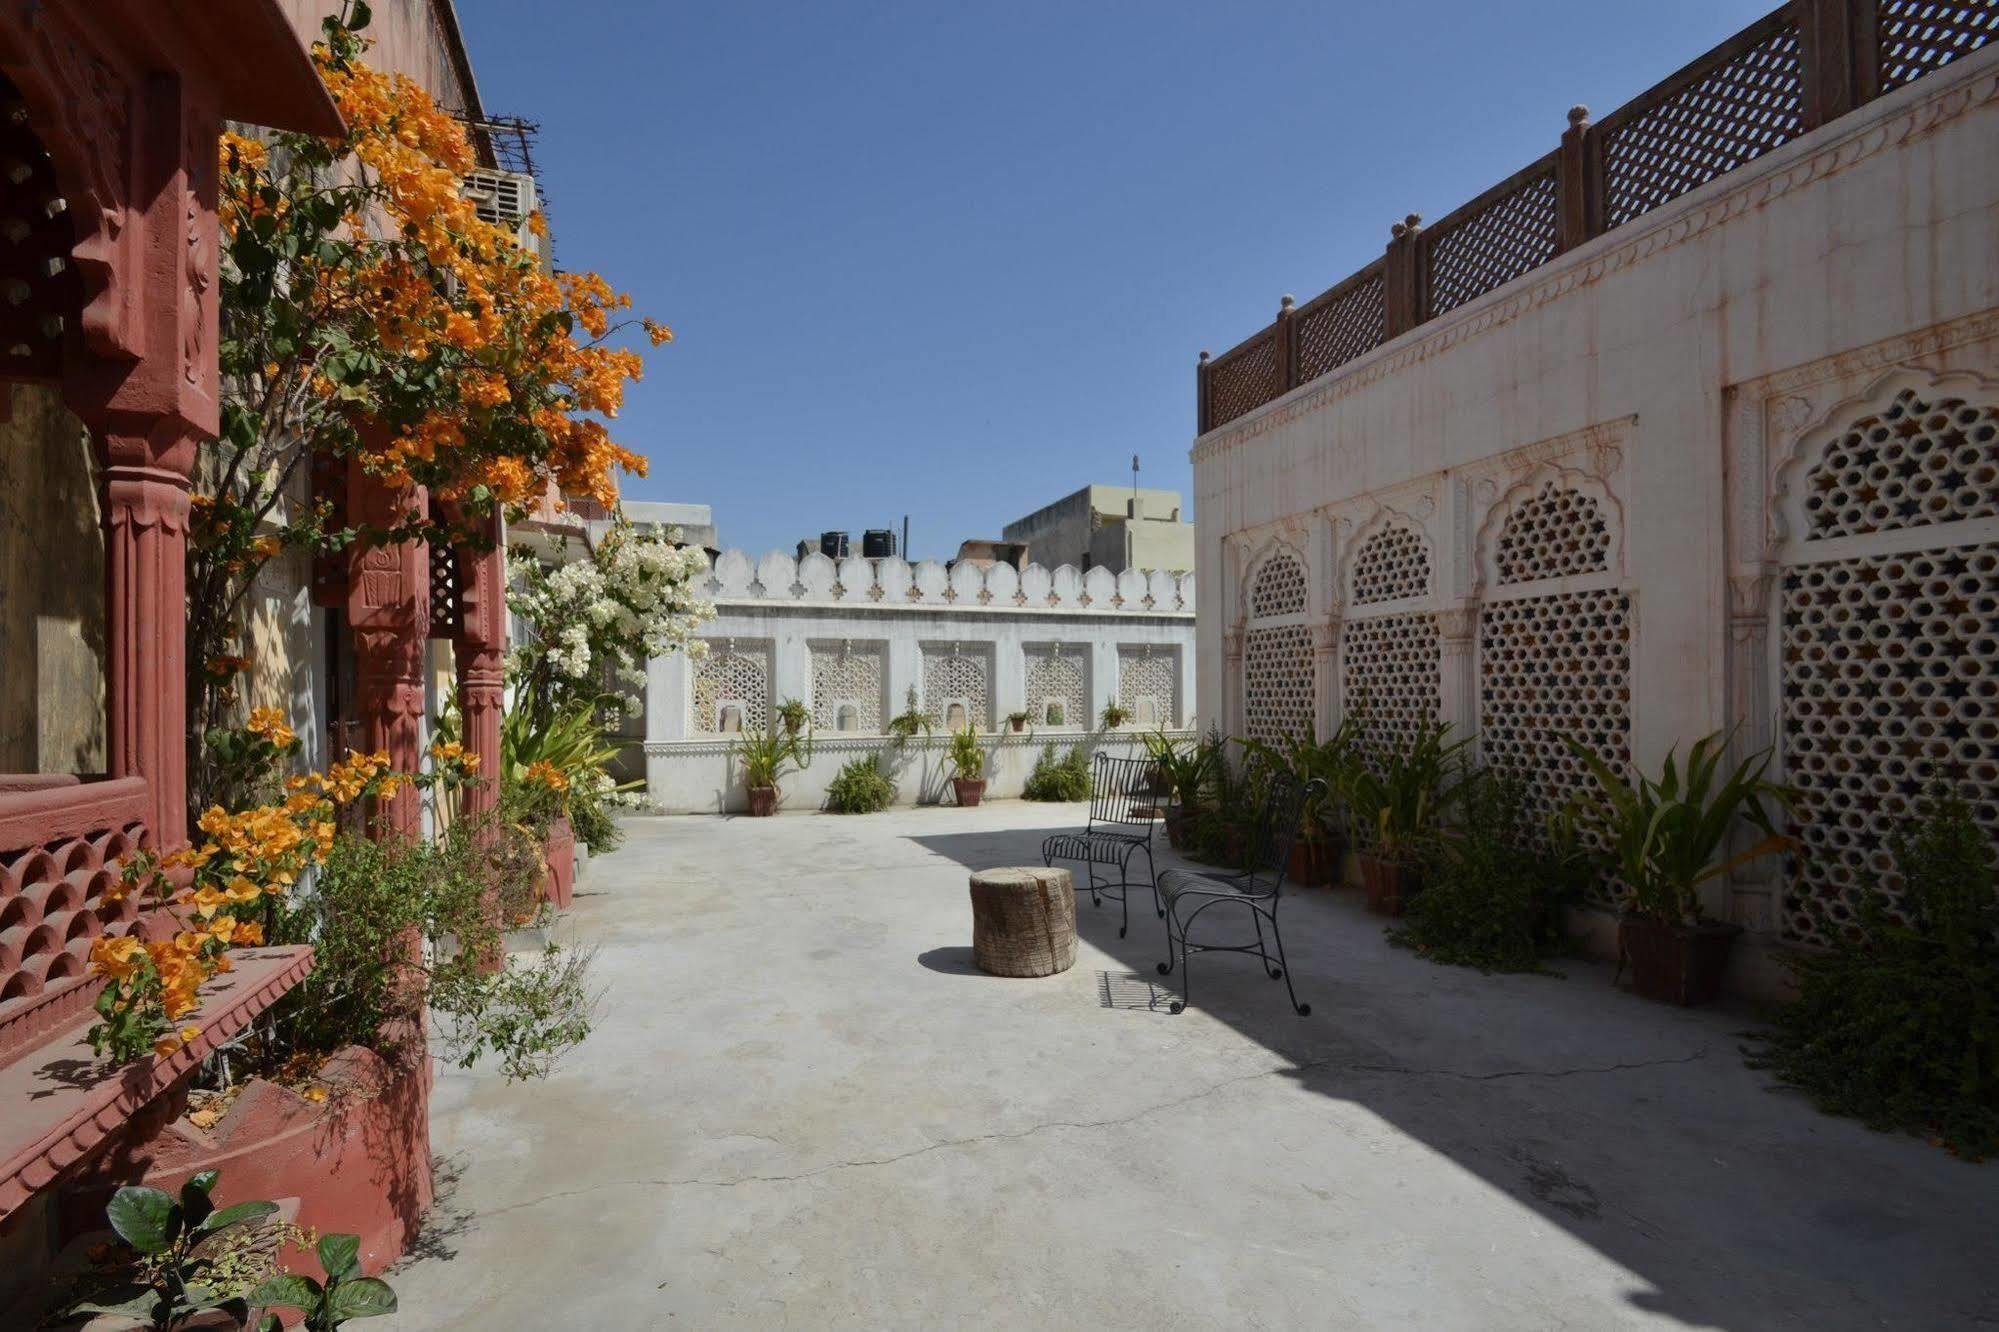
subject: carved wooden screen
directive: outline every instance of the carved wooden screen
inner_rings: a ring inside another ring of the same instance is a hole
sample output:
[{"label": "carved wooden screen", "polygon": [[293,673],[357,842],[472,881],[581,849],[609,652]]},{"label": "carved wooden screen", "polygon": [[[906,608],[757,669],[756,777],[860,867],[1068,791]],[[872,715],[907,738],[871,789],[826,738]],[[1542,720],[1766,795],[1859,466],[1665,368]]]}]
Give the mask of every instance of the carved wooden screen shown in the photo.
[{"label": "carved wooden screen", "polygon": [[1432,318],[1500,286],[1553,258],[1557,251],[1557,194],[1555,158],[1552,154],[1420,234],[1429,262],[1427,313]]},{"label": "carved wooden screen", "polygon": [[1879,63],[1881,87],[1885,91],[1907,83],[1985,45],[1999,35],[1999,6],[1988,0],[1879,0],[1877,22],[1880,46]]}]

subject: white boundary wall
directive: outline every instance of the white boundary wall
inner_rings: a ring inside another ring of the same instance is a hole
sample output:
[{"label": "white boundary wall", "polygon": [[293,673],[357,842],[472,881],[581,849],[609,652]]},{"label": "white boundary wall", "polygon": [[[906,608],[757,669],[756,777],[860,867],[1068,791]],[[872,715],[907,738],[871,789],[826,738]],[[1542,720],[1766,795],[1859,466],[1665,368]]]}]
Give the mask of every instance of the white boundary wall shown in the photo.
[{"label": "white boundary wall", "polygon": [[[1043,744],[1132,747],[1143,730],[1184,731],[1195,701],[1193,576],[1170,572],[1055,569],[856,558],[836,561],[814,552],[799,560],[777,551],[757,559],[735,549],[718,556],[706,587],[720,614],[703,632],[710,654],[698,662],[676,653],[650,662],[647,696],[646,769],[649,799],[668,813],[731,812],[747,807],[728,727],[759,728],[783,700],[796,698],[814,711],[815,758],[809,770],[782,779],[782,809],[817,809],[841,764],[873,751],[896,777],[902,803],[949,799],[943,756],[948,722],[967,717],[988,739],[988,798],[1016,796]],[[885,721],[907,709],[910,690],[936,723],[935,733],[898,746],[882,732]],[[1095,731],[1105,704],[1122,701],[1135,715],[1119,733]],[[1016,734],[1005,720],[1016,710],[1033,714],[1027,730]]]}]

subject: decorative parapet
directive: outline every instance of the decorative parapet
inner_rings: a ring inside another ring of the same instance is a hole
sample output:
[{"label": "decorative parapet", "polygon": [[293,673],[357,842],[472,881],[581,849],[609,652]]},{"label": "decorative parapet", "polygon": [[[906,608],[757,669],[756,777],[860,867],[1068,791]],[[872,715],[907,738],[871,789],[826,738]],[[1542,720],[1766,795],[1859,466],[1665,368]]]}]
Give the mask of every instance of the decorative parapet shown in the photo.
[{"label": "decorative parapet", "polygon": [[1116,574],[1100,566],[1085,572],[1066,564],[1051,570],[1034,563],[1020,570],[1005,564],[982,566],[965,560],[948,565],[930,559],[912,564],[899,557],[834,559],[814,551],[799,559],[775,550],[759,558],[733,548],[718,555],[704,584],[703,593],[722,606],[734,603],[833,606],[855,610],[1039,611],[1193,615],[1196,579],[1191,571],[1129,570]]}]

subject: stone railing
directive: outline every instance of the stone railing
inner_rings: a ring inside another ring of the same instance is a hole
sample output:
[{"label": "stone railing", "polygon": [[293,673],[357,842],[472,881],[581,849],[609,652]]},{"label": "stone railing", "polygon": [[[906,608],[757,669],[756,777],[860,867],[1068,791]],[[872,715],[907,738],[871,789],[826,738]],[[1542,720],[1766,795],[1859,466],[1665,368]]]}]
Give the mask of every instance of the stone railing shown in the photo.
[{"label": "stone railing", "polygon": [[917,606],[933,608],[1193,614],[1195,580],[1192,572],[1130,570],[1116,574],[1100,567],[1084,572],[1066,564],[1051,570],[1034,563],[1019,571],[1007,564],[983,566],[965,560],[949,564],[927,559],[913,564],[899,557],[834,559],[813,551],[800,560],[776,550],[757,558],[734,548],[719,554],[703,590],[716,602],[831,604],[860,609]]}]

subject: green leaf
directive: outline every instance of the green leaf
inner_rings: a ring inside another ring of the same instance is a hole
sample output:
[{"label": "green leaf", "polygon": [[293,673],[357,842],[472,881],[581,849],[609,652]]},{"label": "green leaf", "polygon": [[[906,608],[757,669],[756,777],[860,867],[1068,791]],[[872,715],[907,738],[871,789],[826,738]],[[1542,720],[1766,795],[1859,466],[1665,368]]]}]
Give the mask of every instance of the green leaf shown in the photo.
[{"label": "green leaf", "polygon": [[366,0],[353,0],[352,7],[348,14],[345,25],[350,32],[358,32],[368,27],[372,19],[372,11]]},{"label": "green leaf", "polygon": [[232,1226],[260,1220],[278,1211],[277,1203],[259,1200],[242,1202],[219,1210],[208,1216],[198,1225],[201,1233],[213,1233]]},{"label": "green leaf", "polygon": [[248,1297],[251,1304],[261,1306],[275,1305],[310,1310],[317,1305],[324,1291],[317,1281],[299,1274],[281,1273],[268,1278],[251,1291]]},{"label": "green leaf", "polygon": [[373,1277],[358,1277],[341,1283],[332,1290],[329,1300],[330,1311],[336,1321],[385,1315],[397,1311],[397,1300],[393,1290],[385,1283]]},{"label": "green leaf", "polygon": [[219,1172],[212,1170],[199,1172],[184,1183],[180,1191],[180,1200],[183,1216],[183,1223],[190,1228],[198,1228],[214,1209],[210,1194]]},{"label": "green leaf", "polygon": [[126,1186],[117,1191],[107,1208],[107,1219],[116,1234],[142,1254],[153,1255],[166,1251],[179,1229],[179,1210],[170,1196],[159,1190],[141,1186]]},{"label": "green leaf", "polygon": [[66,1312],[73,1314],[116,1314],[147,1321],[157,1321],[162,1302],[158,1292],[149,1286],[133,1283],[102,1292],[92,1299],[72,1306]]},{"label": "green leaf", "polygon": [[336,1281],[343,1280],[355,1274],[358,1270],[359,1236],[352,1234],[332,1234],[321,1237],[316,1248],[317,1255],[329,1279]]}]

